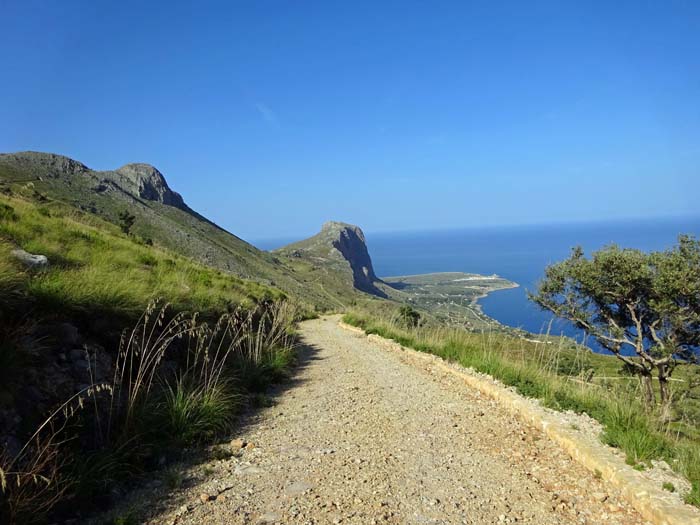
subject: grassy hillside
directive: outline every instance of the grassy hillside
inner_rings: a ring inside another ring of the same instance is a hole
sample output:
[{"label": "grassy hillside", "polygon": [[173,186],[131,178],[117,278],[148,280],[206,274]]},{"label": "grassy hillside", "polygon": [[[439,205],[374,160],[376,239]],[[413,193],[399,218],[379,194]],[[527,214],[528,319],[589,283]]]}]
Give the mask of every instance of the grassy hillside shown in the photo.
[{"label": "grassy hillside", "polygon": [[[23,290],[40,311],[67,310],[91,315],[108,314],[133,318],[141,312],[151,298],[166,297],[177,309],[221,313],[235,305],[250,305],[263,299],[281,298],[284,294],[278,290],[199,263],[165,249],[146,245],[137,238],[124,235],[112,224],[59,202],[38,204],[14,197],[0,196],[0,207],[4,216],[0,224],[0,265],[3,281]],[[10,253],[14,248],[21,248],[29,252],[46,255],[49,260],[49,269],[39,272],[26,272]]]},{"label": "grassy hillside", "polygon": [[319,309],[336,309],[346,305],[348,297],[358,297],[343,273],[347,268],[325,267],[321,270],[312,264],[304,264],[259,250],[209,221],[182,203],[177,205],[164,203],[145,192],[143,197],[128,176],[131,172],[112,171],[102,172],[91,170],[78,162],[63,156],[43,153],[25,152],[14,154],[0,154],[0,187],[40,205],[71,207],[101,218],[115,225],[119,223],[119,214],[126,211],[135,217],[132,232],[136,237],[194,260],[204,265],[216,268],[245,279],[253,279],[268,286],[278,288]]},{"label": "grassy hillside", "polygon": [[[0,520],[18,523],[41,521],[48,515],[68,515],[110,504],[111,489],[161,465],[163,458],[179,458],[184,450],[230,430],[236,411],[248,398],[254,402],[269,383],[283,378],[293,360],[293,322],[318,310],[342,310],[354,305],[370,311],[385,309],[389,303],[354,289],[350,271],[262,252],[194,213],[158,179],[152,188],[141,189],[139,179],[129,179],[131,167],[117,172],[95,172],[65,157],[41,154],[0,155]],[[15,249],[46,256],[49,266],[33,269],[17,259]],[[162,311],[152,303],[158,297],[169,305]]]},{"label": "grassy hillside", "polygon": [[[306,314],[289,306],[288,296],[278,289],[200,263],[161,246],[147,245],[140,236],[124,234],[116,225],[60,201],[5,193],[0,196],[0,522],[16,523],[41,522],[48,512],[73,512],[108,505],[110,490],[159,465],[162,458],[177,457],[185,447],[197,444],[230,429],[237,409],[247,397],[263,390],[270,381],[281,379],[292,361],[292,322]],[[11,252],[19,248],[48,257],[47,268],[26,268]],[[162,311],[152,305],[157,297],[170,304]],[[130,337],[120,342],[122,331],[134,327]]]}]

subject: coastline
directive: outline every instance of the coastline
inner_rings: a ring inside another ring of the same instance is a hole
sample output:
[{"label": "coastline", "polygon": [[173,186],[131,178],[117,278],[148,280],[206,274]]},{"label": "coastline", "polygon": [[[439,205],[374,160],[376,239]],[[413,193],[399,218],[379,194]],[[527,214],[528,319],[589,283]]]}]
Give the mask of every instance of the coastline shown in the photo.
[{"label": "coastline", "polygon": [[517,329],[498,320],[490,316],[484,312],[482,306],[480,302],[483,299],[496,292],[519,288],[522,286],[515,282],[511,281],[512,284],[510,286],[500,287],[486,292],[472,299],[472,307],[477,310],[480,314],[489,319],[495,324],[507,329]]},{"label": "coastline", "polygon": [[464,325],[470,329],[491,328],[507,329],[511,328],[484,313],[478,301],[497,291],[518,288],[520,284],[494,274],[487,275],[463,272],[431,272],[431,273],[385,277],[381,278],[387,285],[397,291],[407,303],[415,305],[452,324]]}]

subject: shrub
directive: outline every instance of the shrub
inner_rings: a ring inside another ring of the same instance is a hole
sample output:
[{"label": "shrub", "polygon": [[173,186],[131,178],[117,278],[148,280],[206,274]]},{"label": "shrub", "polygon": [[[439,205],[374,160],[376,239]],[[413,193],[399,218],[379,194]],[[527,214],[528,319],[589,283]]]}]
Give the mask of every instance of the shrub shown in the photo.
[{"label": "shrub", "polygon": [[174,385],[167,385],[162,400],[156,407],[156,428],[163,433],[166,440],[178,445],[190,445],[197,442],[206,441],[229,428],[237,403],[237,398],[225,382],[208,389],[187,378],[179,378]]},{"label": "shrub", "polygon": [[133,226],[135,222],[136,217],[128,212],[128,210],[123,210],[125,211],[120,212],[118,216],[119,224],[120,229],[124,234],[129,235]]},{"label": "shrub", "polygon": [[141,253],[138,257],[138,262],[144,265],[149,266],[155,266],[158,264],[158,260],[153,254],[149,253]]},{"label": "shrub", "polygon": [[172,467],[167,469],[164,475],[164,480],[166,485],[170,490],[174,490],[179,489],[182,485],[183,479],[183,475],[180,469]]},{"label": "shrub", "polygon": [[402,305],[399,310],[399,316],[403,324],[407,327],[411,328],[419,326],[421,319],[420,313],[408,305]]},{"label": "shrub", "polygon": [[640,463],[649,463],[651,459],[668,457],[670,448],[666,439],[655,431],[651,425],[649,420],[639,408],[632,403],[625,402],[623,403],[612,403],[605,416],[604,425],[603,441],[612,446],[620,448],[626,452],[628,462],[634,465]]},{"label": "shrub", "polygon": [[8,221],[16,222],[19,218],[19,217],[12,206],[0,202],[0,221]]}]

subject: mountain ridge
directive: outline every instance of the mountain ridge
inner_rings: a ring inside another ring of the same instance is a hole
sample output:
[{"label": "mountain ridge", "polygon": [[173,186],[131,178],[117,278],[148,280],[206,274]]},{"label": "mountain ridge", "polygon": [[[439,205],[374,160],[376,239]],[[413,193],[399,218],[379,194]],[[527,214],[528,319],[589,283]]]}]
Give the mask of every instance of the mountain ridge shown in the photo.
[{"label": "mountain ridge", "polygon": [[52,201],[58,201],[86,212],[94,214],[114,224],[120,224],[119,215],[127,210],[135,219],[131,232],[135,239],[155,243],[206,265],[280,289],[323,310],[340,307],[363,297],[363,290],[354,286],[350,268],[342,265],[318,266],[317,261],[301,260],[263,251],[216,224],[188,206],[182,196],[169,186],[165,176],[154,166],[144,163],[130,163],[113,170],[97,171],[76,160],[59,154],[26,151],[0,154],[0,187],[50,207]]}]

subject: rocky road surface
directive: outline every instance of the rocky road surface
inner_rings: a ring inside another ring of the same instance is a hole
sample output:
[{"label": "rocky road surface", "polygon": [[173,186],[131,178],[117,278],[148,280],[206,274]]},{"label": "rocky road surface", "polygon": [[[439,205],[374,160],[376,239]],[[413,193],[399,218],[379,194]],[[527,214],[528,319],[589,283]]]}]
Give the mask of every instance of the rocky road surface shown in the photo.
[{"label": "rocky road surface", "polygon": [[165,509],[152,519],[152,523],[202,524],[321,523],[366,524],[498,524],[502,523],[565,524],[630,524],[645,523],[615,492],[573,461],[541,433],[520,422],[494,402],[465,387],[463,383],[406,352],[388,350],[372,344],[366,337],[339,328],[337,316],[304,322],[300,330],[305,344],[294,381],[278,393],[275,404],[248,417],[233,444],[234,456],[189,468],[182,487],[159,501]]}]

